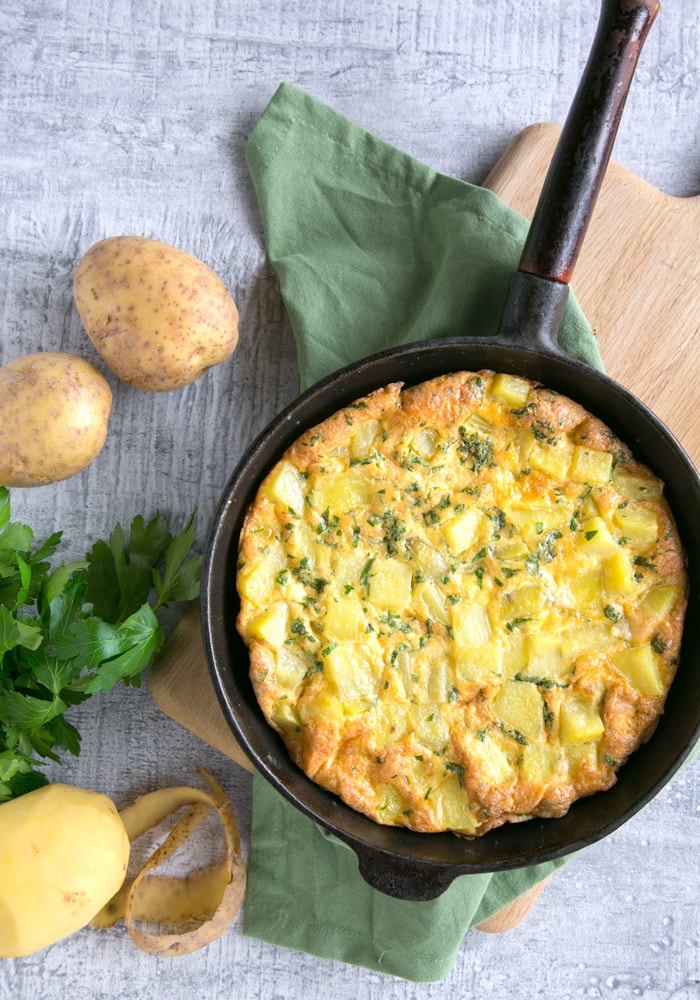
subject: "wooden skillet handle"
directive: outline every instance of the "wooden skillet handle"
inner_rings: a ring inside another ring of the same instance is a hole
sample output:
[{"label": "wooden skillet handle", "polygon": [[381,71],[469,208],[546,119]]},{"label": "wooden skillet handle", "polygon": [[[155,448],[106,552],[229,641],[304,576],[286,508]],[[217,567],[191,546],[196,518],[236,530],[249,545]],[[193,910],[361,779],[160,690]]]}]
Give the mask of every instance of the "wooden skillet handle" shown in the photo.
[{"label": "wooden skillet handle", "polygon": [[505,344],[515,344],[538,353],[568,357],[558,344],[558,333],[568,296],[569,284],[607,168],[619,124],[641,49],[659,8],[659,0],[603,0],[601,13],[587,64],[553,155],[531,223],[518,268],[511,276],[508,293],[496,339]]},{"label": "wooden skillet handle", "polygon": [[601,14],[589,58],[550,165],[519,264],[518,271],[569,284],[607,167],[623,110],[640,53],[649,30],[659,10],[659,0],[603,0]]}]

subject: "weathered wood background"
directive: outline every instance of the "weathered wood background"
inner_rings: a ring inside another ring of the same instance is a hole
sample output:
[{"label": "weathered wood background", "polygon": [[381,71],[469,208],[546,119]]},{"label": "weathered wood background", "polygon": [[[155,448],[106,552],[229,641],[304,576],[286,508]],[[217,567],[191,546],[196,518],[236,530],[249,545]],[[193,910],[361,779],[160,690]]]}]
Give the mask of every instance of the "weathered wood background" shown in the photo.
[{"label": "weathered wood background", "polygon": [[[182,523],[197,504],[202,542],[219,495],[245,445],[297,391],[294,346],[273,272],[265,260],[257,211],[243,157],[246,137],[281,80],[294,82],[377,134],[442,171],[479,183],[521,128],[536,121],[562,121],[584,64],[599,6],[556,0],[383,0],[273,0],[218,2],[93,0],[78,5],[54,0],[27,0],[0,7],[0,363],[42,348],[75,351],[102,365],[85,338],[72,301],[71,282],[78,259],[92,243],[108,235],[140,232],[180,246],[207,261],[228,283],[241,311],[241,343],[232,360],[178,393],[155,397],[116,383],[110,435],[101,456],[85,473],[55,487],[13,491],[13,513],[43,536],[63,529],[65,559],[79,557],[115,524],[160,509]],[[690,1000],[700,997],[698,835],[700,760],[683,770],[648,808],[608,839],[580,854],[556,875],[525,922],[505,936],[468,934],[451,976],[440,984],[419,986],[269,946],[243,937],[239,921],[221,940],[191,957],[159,961],[136,950],[122,931],[79,934],[33,958],[0,963],[0,997],[84,1000],[147,995],[155,1000],[328,996],[343,1000],[468,997],[516,1000],[586,997]],[[700,36],[696,0],[668,0],[646,46],[615,150],[615,159],[667,193],[688,197],[700,191]],[[196,766],[208,766],[224,781],[248,838],[250,777],[156,709],[144,687],[96,697],[71,715],[83,734],[83,752],[50,776],[101,790],[122,802],[151,787],[194,781]]]}]

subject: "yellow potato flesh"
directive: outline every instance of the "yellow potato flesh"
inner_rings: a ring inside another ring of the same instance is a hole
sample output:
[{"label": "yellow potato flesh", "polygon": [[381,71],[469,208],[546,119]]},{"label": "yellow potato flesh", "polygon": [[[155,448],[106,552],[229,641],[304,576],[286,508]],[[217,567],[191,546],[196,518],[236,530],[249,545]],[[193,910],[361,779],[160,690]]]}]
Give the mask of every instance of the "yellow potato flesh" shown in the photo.
[{"label": "yellow potato flesh", "polygon": [[60,481],[80,472],[96,458],[105,442],[113,395],[108,382],[87,360],[61,352],[45,352],[29,355],[12,361],[0,368],[0,485],[11,487],[32,487]]},{"label": "yellow potato flesh", "polygon": [[0,805],[0,957],[19,957],[33,953],[86,926],[121,886],[126,875],[130,851],[129,839],[123,822],[113,802],[102,794],[63,784],[51,784]]},{"label": "yellow potato flesh", "polygon": [[200,378],[209,368],[224,361],[234,352],[238,339],[238,312],[234,301],[220,278],[199,259],[164,243],[143,237],[122,236],[105,239],[90,248],[79,263],[74,280],[74,295],[78,312],[88,335],[105,362],[121,380],[140,389],[152,391],[167,391],[179,388]]}]

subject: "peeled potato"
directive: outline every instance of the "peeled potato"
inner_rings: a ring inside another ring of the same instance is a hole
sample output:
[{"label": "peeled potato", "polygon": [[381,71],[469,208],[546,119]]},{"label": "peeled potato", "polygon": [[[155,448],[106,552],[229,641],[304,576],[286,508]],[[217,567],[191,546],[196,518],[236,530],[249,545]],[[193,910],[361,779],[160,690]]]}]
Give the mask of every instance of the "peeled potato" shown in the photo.
[{"label": "peeled potato", "polygon": [[17,957],[31,954],[86,926],[122,885],[126,875],[130,852],[130,843],[124,824],[113,802],[106,795],[63,784],[51,784],[0,805],[0,958]]},{"label": "peeled potato", "polygon": [[88,335],[105,362],[121,380],[142,390],[167,391],[179,388],[200,378],[209,368],[224,361],[233,353],[238,341],[238,312],[234,301],[220,278],[201,261],[183,251],[158,241],[138,236],[121,236],[108,238],[92,246],[80,261],[74,279],[74,295],[78,312]]},{"label": "peeled potato", "polygon": [[0,367],[0,485],[11,487],[32,487],[63,480],[81,471],[94,460],[104,445],[112,400],[111,388],[105,378],[86,360],[70,354],[58,352],[45,352],[25,356]]}]

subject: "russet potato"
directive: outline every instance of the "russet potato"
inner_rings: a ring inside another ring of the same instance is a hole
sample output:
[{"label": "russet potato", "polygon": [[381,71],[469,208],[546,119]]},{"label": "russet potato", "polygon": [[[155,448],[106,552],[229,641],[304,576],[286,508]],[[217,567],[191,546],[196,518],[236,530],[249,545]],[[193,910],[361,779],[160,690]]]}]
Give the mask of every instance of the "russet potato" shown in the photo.
[{"label": "russet potato", "polygon": [[0,805],[0,957],[7,958],[29,955],[85,927],[121,887],[126,876],[131,844],[115,804],[105,795],[77,787],[57,783],[48,785]]},{"label": "russet potato", "polygon": [[167,391],[179,388],[198,379],[209,369],[230,357],[238,342],[238,312],[234,301],[220,278],[200,260],[181,250],[156,240],[137,236],[119,236],[105,239],[92,246],[80,261],[74,279],[74,296],[78,312],[88,335],[105,362],[121,380],[142,390]]},{"label": "russet potato", "polygon": [[0,485],[8,487],[32,487],[60,481],[78,473],[94,460],[104,446],[112,401],[111,389],[106,379],[87,361],[74,355],[61,352],[42,352],[15,359],[0,368]]}]

